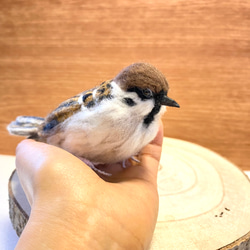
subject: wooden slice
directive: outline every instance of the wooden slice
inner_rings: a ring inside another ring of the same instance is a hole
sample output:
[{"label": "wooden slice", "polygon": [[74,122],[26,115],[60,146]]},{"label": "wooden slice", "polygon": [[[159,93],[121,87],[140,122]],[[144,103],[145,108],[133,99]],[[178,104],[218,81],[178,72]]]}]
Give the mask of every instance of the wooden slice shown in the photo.
[{"label": "wooden slice", "polygon": [[[250,249],[250,182],[243,172],[231,163],[212,151],[191,143],[175,139],[164,138],[161,162],[159,167],[158,182],[158,188],[160,199],[159,213],[155,231],[150,250],[166,249],[184,250],[209,250],[220,249],[245,250]],[[15,171],[10,178],[9,185],[10,209],[10,215],[12,223],[18,235],[20,235],[28,219],[30,212],[30,207],[18,179]]]},{"label": "wooden slice", "polygon": [[31,208],[26,197],[18,178],[18,176],[16,170],[14,170],[10,178],[8,187],[9,193],[9,213],[12,224],[18,236],[20,236],[28,220],[30,214]]}]

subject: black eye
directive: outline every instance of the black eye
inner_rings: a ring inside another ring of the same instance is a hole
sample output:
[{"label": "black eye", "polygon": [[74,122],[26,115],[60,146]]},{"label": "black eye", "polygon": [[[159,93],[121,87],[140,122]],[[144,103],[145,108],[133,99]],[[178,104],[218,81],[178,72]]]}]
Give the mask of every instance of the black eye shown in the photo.
[{"label": "black eye", "polygon": [[129,106],[135,106],[136,104],[133,99],[129,98],[125,98],[123,99],[125,103]]},{"label": "black eye", "polygon": [[151,98],[153,95],[152,91],[149,89],[143,89],[142,92],[144,97],[149,98]]}]

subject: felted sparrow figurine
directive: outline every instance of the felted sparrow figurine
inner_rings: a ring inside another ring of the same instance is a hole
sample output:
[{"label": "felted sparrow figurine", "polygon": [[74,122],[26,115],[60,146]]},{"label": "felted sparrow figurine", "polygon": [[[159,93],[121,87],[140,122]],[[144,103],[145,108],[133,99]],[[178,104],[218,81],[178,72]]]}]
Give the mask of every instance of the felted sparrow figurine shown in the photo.
[{"label": "felted sparrow figurine", "polygon": [[159,126],[160,119],[165,110],[165,106],[179,107],[178,103],[167,96],[169,88],[167,81],[163,74],[152,65],[145,63],[135,63],[122,70],[114,79],[106,81],[94,88],[86,91],[67,100],[61,104],[45,118],[25,116],[18,116],[7,128],[11,134],[25,136],[32,139],[57,146],[66,150],[78,157],[86,159],[92,163],[92,168],[96,169],[93,165],[98,164],[124,162],[135,155],[156,136]]}]

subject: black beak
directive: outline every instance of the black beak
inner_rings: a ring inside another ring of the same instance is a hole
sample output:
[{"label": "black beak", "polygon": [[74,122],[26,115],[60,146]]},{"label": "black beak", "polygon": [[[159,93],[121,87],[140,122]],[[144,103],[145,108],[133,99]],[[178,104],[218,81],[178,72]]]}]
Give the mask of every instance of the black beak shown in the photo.
[{"label": "black beak", "polygon": [[180,105],[174,100],[165,95],[161,98],[161,105],[169,106],[174,107],[180,108]]}]

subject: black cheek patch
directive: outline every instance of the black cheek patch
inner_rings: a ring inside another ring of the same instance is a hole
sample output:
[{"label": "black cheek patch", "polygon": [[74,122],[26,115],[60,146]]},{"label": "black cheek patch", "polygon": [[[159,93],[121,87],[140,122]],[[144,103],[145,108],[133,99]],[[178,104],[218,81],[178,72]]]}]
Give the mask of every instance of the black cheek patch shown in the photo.
[{"label": "black cheek patch", "polygon": [[132,106],[131,107],[136,105],[136,104],[133,99],[129,98],[124,98],[123,100],[125,104],[127,104],[128,106]]},{"label": "black cheek patch", "polygon": [[144,118],[144,124],[147,128],[154,120],[154,118],[157,113],[159,113],[161,106],[162,105],[158,102],[156,102],[154,107],[150,113]]}]

